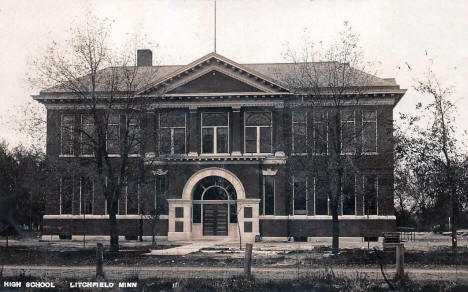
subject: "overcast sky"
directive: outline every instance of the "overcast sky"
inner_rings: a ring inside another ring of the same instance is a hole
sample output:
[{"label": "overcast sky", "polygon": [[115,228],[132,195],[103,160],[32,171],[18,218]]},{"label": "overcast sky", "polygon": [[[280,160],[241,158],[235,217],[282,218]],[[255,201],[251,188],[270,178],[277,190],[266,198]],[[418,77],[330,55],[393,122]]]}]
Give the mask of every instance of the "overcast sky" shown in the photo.
[{"label": "overcast sky", "polygon": [[[241,63],[288,62],[284,55],[287,48],[297,52],[304,44],[304,39],[327,42],[336,37],[346,20],[359,35],[366,60],[378,62],[378,77],[394,77],[403,88],[411,88],[412,78],[420,76],[427,64],[426,52],[435,59],[435,72],[444,85],[454,87],[454,100],[458,108],[457,125],[459,134],[468,129],[468,39],[468,1],[375,1],[367,0],[343,1],[334,0],[296,1],[229,1],[217,0],[217,53]],[[204,55],[213,51],[213,0],[187,1],[131,1],[105,0],[95,1],[77,0],[71,1],[53,0],[0,0],[0,83],[1,95],[0,118],[0,137],[13,145],[27,141],[25,137],[19,135],[9,123],[18,112],[18,108],[30,101],[32,92],[25,83],[25,75],[28,69],[27,60],[36,55],[49,41],[66,39],[68,28],[82,21],[88,12],[114,20],[111,35],[113,43],[120,44],[129,34],[138,33],[146,36],[151,48],[157,48],[153,55],[158,64],[187,64]],[[395,110],[395,117],[399,112],[414,113],[415,104],[422,98],[410,89]],[[406,61],[413,70],[408,69]]]}]

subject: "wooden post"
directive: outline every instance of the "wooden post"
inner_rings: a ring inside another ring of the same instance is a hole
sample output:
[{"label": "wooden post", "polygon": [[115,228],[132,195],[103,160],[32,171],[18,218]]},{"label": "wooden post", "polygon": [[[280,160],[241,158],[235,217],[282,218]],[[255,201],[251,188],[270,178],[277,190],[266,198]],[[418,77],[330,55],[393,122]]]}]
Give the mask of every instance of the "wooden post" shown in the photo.
[{"label": "wooden post", "polygon": [[247,279],[250,279],[251,277],[251,271],[252,253],[252,249],[253,245],[251,243],[247,243],[246,246],[244,264],[244,274]]},{"label": "wooden post", "polygon": [[405,254],[404,244],[402,243],[400,243],[396,245],[396,273],[395,278],[402,278],[404,275],[404,252]]},{"label": "wooden post", "polygon": [[104,251],[103,244],[101,243],[97,243],[96,256],[96,279],[104,279],[105,277],[105,275],[103,269],[103,249]]}]

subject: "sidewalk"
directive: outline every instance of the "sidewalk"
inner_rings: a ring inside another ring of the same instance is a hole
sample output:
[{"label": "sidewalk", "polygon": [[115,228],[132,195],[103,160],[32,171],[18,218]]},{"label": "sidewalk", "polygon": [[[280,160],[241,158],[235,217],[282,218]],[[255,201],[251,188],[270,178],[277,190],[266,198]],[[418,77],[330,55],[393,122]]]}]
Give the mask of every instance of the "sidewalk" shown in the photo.
[{"label": "sidewalk", "polygon": [[177,256],[183,256],[191,253],[196,252],[204,248],[215,246],[216,244],[220,244],[220,242],[218,241],[195,241],[197,242],[190,243],[177,247],[166,249],[153,250],[149,253],[145,254],[146,255],[156,255]]}]

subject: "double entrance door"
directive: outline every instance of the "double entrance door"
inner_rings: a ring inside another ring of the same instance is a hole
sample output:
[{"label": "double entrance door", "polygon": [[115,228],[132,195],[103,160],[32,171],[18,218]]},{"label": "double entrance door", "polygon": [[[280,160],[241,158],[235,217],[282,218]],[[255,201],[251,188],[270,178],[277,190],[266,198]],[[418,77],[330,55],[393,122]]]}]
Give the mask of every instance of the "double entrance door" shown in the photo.
[{"label": "double entrance door", "polygon": [[203,236],[228,236],[228,204],[203,204]]}]

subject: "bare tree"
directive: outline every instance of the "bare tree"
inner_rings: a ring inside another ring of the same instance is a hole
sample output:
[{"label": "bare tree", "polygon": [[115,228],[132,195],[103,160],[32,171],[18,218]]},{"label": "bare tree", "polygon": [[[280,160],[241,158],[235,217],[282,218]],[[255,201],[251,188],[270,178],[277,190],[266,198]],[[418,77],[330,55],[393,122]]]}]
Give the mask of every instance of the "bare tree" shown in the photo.
[{"label": "bare tree", "polygon": [[[65,142],[71,152],[79,152],[81,156],[80,165],[88,167],[92,171],[106,201],[109,218],[111,251],[119,251],[118,239],[119,232],[116,217],[118,213],[118,203],[123,190],[127,188],[131,174],[142,174],[142,161],[141,157],[143,141],[142,125],[145,121],[149,100],[159,94],[152,92],[151,96],[139,94],[156,80],[157,71],[152,67],[136,66],[135,54],[137,42],[132,48],[128,46],[121,52],[115,52],[109,43],[110,26],[108,21],[90,18],[85,26],[71,29],[70,38],[63,47],[53,41],[45,54],[39,59],[32,62],[33,74],[30,79],[32,86],[45,88],[35,99],[47,105],[47,100],[58,96],[64,100],[70,109],[70,122],[62,121],[62,137],[70,138]],[[77,124],[76,119],[81,119]]]},{"label": "bare tree", "polygon": [[[287,56],[294,62],[293,68],[286,78],[287,83],[301,99],[297,101],[298,106],[305,108],[306,113],[297,113],[298,120],[303,119],[308,114],[313,122],[313,133],[296,144],[309,145],[308,149],[302,150],[308,155],[300,156],[292,162],[309,173],[321,178],[315,180],[316,185],[320,184],[325,190],[328,195],[329,210],[332,216],[332,230],[333,236],[332,247],[335,254],[339,249],[339,232],[338,217],[340,213],[340,203],[347,193],[345,181],[349,175],[353,175],[358,171],[353,162],[360,154],[355,147],[361,133],[354,125],[354,112],[352,107],[358,104],[361,97],[366,93],[367,87],[373,80],[374,76],[367,73],[367,64],[363,62],[362,52],[359,46],[359,38],[346,23],[337,41],[325,49],[318,48],[314,44],[305,46],[304,50],[300,53],[288,52]],[[301,131],[299,125],[296,132]],[[293,125],[295,116],[293,112]]]}]

